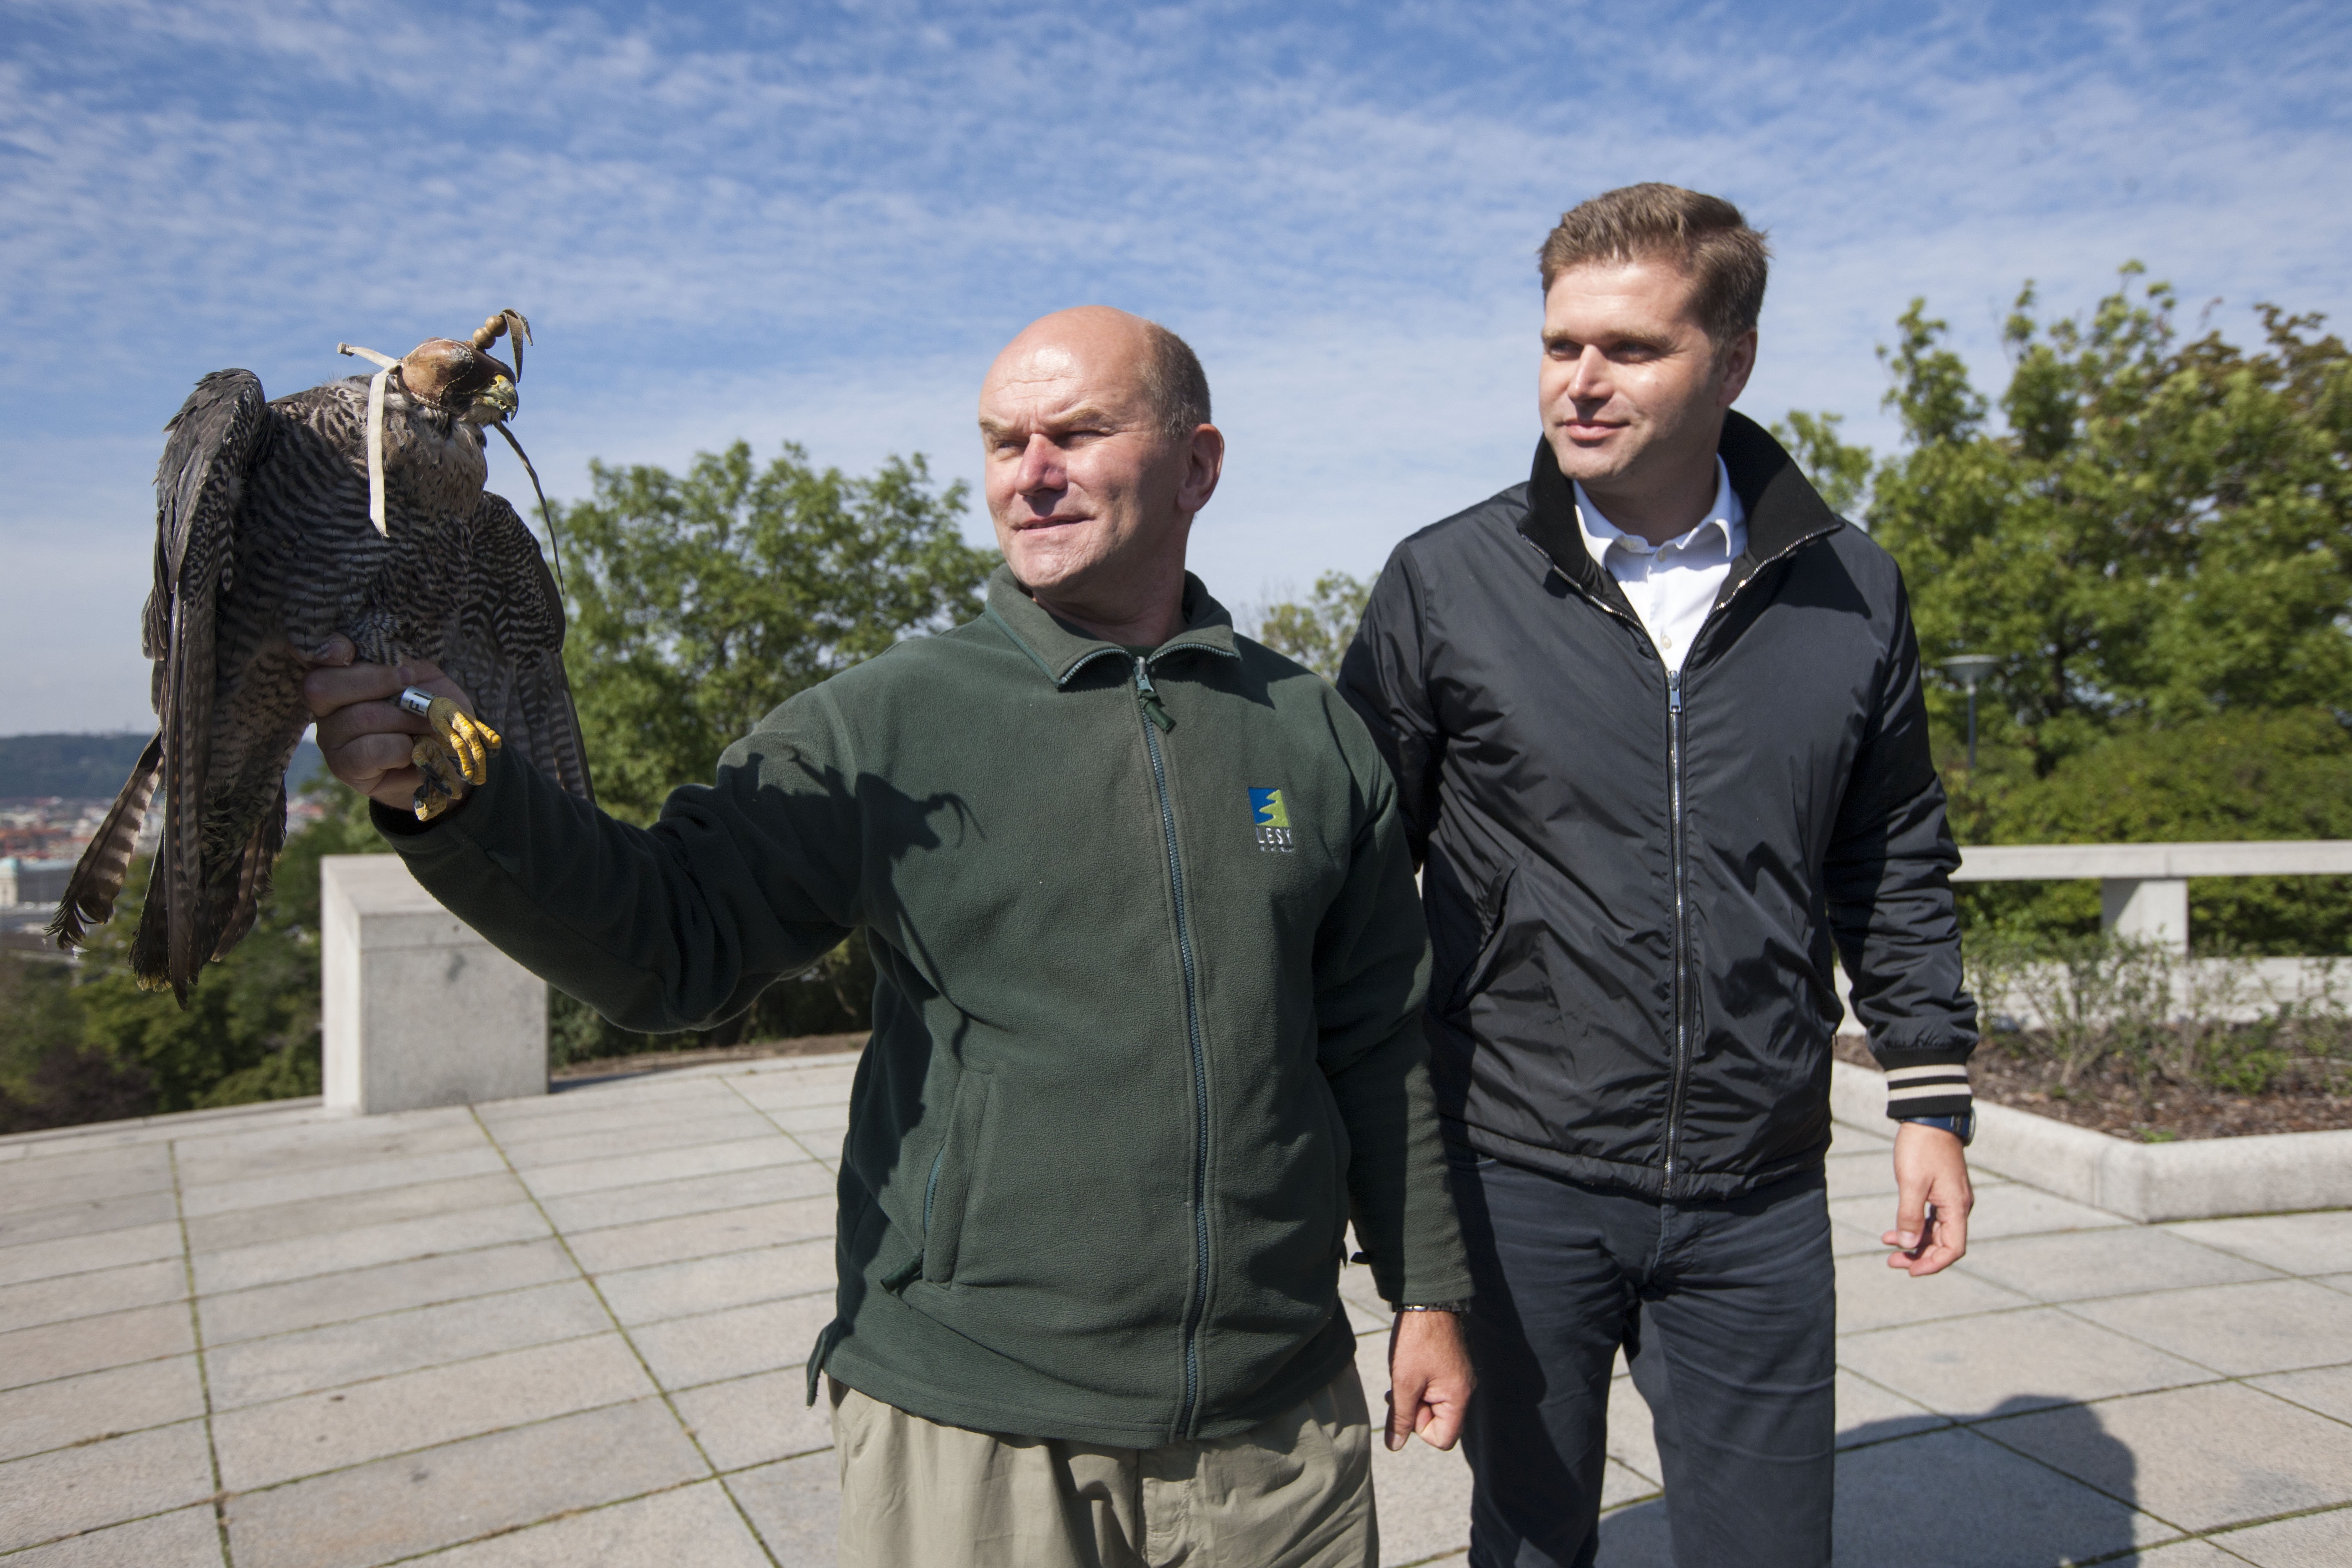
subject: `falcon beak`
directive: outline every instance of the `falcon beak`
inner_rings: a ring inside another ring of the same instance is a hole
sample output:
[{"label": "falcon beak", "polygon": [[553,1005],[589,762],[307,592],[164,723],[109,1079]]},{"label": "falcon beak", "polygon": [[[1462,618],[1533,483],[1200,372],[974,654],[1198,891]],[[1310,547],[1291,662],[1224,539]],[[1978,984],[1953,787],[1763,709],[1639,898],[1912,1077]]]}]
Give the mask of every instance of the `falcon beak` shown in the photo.
[{"label": "falcon beak", "polygon": [[515,384],[506,374],[500,374],[494,377],[489,384],[474,394],[468,405],[459,416],[465,422],[475,425],[498,424],[513,415],[519,407],[519,397]]}]

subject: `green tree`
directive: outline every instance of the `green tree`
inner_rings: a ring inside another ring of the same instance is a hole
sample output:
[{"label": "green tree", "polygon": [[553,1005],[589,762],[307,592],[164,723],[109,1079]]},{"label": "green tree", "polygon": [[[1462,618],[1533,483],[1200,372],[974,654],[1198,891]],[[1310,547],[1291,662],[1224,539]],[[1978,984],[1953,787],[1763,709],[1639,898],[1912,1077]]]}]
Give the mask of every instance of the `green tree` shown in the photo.
[{"label": "green tree", "polygon": [[1336,682],[1341,660],[1363,616],[1372,584],[1343,573],[1328,572],[1318,576],[1311,595],[1303,603],[1285,600],[1265,610],[1256,639],[1328,679]]},{"label": "green tree", "polygon": [[[796,445],[762,468],[740,441],[721,453],[698,455],[682,476],[654,467],[591,465],[595,494],[565,514],[572,611],[564,650],[601,805],[624,819],[649,823],[676,785],[709,779],[720,752],[786,699],[910,637],[940,631],[977,616],[997,553],[968,545],[960,531],[968,492],[961,481],[939,490],[922,458],[891,458],[866,479],[813,468]],[[748,1015],[712,1030],[651,1037],[622,1031],[561,993],[554,998],[551,1044],[556,1062],[866,1026],[874,978],[862,937],[851,939],[808,974],[769,988]]]},{"label": "green tree", "polygon": [[1859,519],[1866,515],[1874,462],[1869,447],[1845,443],[1838,434],[1844,416],[1835,413],[1815,414],[1793,410],[1769,428],[1789,451],[1831,510],[1844,517]]},{"label": "green tree", "polygon": [[[1969,651],[2000,654],[2005,662],[1984,689],[1982,725],[1994,764],[2046,778],[2067,759],[2135,726],[2176,727],[2212,714],[2304,708],[2352,717],[2352,359],[2334,336],[2317,336],[2318,319],[2262,309],[2268,346],[2248,353],[2214,332],[2181,343],[2167,285],[2137,286],[2137,265],[2084,321],[2039,318],[2030,284],[2005,327],[2013,371],[2000,404],[2008,428],[1986,430],[1987,406],[1917,300],[1902,319],[1887,401],[1902,416],[1908,448],[1875,472],[1870,526],[1904,565],[1927,658]],[[1933,696],[1938,720],[1956,726],[1963,700],[1947,682]]]},{"label": "green tree", "polygon": [[[2011,375],[1998,401],[1980,395],[1923,300],[1914,300],[1883,353],[1906,447],[1883,464],[1838,440],[1828,416],[1792,415],[1778,428],[1810,474],[1843,487],[1867,474],[1867,526],[1902,563],[1926,659],[1989,652],[2003,662],[1980,692],[1980,763],[1972,776],[1964,763],[1965,695],[1957,682],[1930,677],[1931,719],[1962,842],[2140,841],[2352,836],[2352,357],[2315,318],[2260,306],[2265,344],[2249,352],[2213,331],[2182,342],[2168,286],[2143,283],[2136,263],[2083,320],[2048,317],[2027,284],[2004,328]],[[2343,952],[2352,931],[2352,889],[2336,879],[2221,879],[2192,886],[2192,928],[2201,943],[2284,952]],[[2043,936],[2096,929],[2096,889],[2086,885],[1970,887],[1962,897],[1970,919]]]},{"label": "green tree", "polygon": [[564,521],[572,607],[565,654],[601,805],[621,818],[649,823],[673,787],[709,779],[720,752],[787,698],[911,636],[944,629],[980,613],[982,587],[997,556],[966,544],[959,528],[968,491],[961,481],[939,492],[921,457],[890,459],[868,479],[814,468],[796,445],[762,468],[740,441],[719,454],[699,454],[682,476],[655,467],[592,465],[594,498],[569,508]]}]

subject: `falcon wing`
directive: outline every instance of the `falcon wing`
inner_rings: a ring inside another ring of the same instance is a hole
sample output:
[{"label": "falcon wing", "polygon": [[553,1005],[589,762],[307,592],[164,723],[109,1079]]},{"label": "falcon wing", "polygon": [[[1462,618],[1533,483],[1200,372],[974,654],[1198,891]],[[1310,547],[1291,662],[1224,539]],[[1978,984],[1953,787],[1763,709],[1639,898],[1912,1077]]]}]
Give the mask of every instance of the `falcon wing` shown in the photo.
[{"label": "falcon wing", "polygon": [[529,761],[569,792],[593,803],[584,745],[561,654],[565,625],[562,605],[536,540],[503,497],[485,491],[473,516],[467,574],[459,590],[453,621],[443,641],[442,668],[473,698],[478,716]]},{"label": "falcon wing", "polygon": [[[159,783],[167,796],[164,830],[134,963],[144,981],[168,980],[183,989],[211,952],[197,927],[204,858],[201,800],[209,761],[215,670],[215,598],[227,590],[236,522],[267,426],[267,399],[258,379],[247,370],[224,370],[205,376],[166,427],[168,442],[157,472],[155,581],[142,617],[142,647],[155,666],[152,691],[161,730],[70,880],[54,927],[62,942],[79,939],[85,921],[103,921],[116,900],[147,799]],[[155,920],[158,895],[166,906],[163,921]]]}]

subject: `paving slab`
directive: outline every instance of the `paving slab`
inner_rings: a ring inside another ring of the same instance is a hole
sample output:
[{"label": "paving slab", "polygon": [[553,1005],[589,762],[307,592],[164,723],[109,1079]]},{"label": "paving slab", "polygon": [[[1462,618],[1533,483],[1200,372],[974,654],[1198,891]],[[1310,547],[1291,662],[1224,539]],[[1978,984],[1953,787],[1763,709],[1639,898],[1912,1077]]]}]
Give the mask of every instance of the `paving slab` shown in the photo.
[{"label": "paving slab", "polygon": [[[2352,1423],[2352,1365],[2342,1365],[2266,1375],[2248,1380],[2252,1385],[2337,1420]],[[2347,1353],[2352,1353],[2352,1346],[2346,1346]]]},{"label": "paving slab", "polygon": [[663,1389],[677,1390],[805,1363],[817,1334],[834,1317],[835,1300],[828,1292],[659,1322],[634,1331],[631,1338]]},{"label": "paving slab", "polygon": [[589,1409],[644,1398],[655,1392],[634,1353],[617,1333],[490,1355],[219,1414],[213,1427],[223,1486],[234,1490],[250,1490],[335,1468]]},{"label": "paving slab", "polygon": [[2294,1510],[2352,1501],[2352,1428],[2241,1384],[2227,1383],[2112,1400],[2094,1406],[2055,1410],[1985,1425],[1984,1434],[2115,1496],[2132,1498],[2139,1508],[2186,1530],[2200,1531]]},{"label": "paving slab", "polygon": [[2341,1568],[2352,1560],[2352,1510],[2339,1510],[2285,1520],[2216,1536],[2213,1541],[2257,1568]]},{"label": "paving slab", "polygon": [[1625,1372],[1622,1353],[1618,1363],[1619,1373],[1612,1378],[1606,1417],[1607,1433],[1604,1449],[1609,1459],[1654,1487],[1664,1473],[1655,1443],[1654,1415]]},{"label": "paving slab", "polygon": [[0,1332],[184,1299],[188,1280],[184,1261],[175,1257],[110,1269],[0,1288]]},{"label": "paving slab", "polygon": [[202,1416],[205,1411],[202,1382],[194,1356],[190,1354],[22,1386],[0,1394],[0,1461]]},{"label": "paving slab", "polygon": [[1931,1410],[1958,1415],[2079,1402],[2213,1381],[2213,1372],[2050,1307],[1989,1317],[1966,1318],[1847,1335],[1838,1342],[1840,1363]]},{"label": "paving slab", "polygon": [[2286,1279],[2078,1302],[2068,1310],[2174,1353],[2234,1376],[2340,1363],[2352,1342],[2352,1298],[2304,1280]]},{"label": "paving slab", "polygon": [[719,1083],[666,1076],[599,1087],[613,1092],[569,1089],[540,1099],[490,1103],[476,1107],[480,1120],[500,1144],[509,1146],[541,1138],[564,1137],[602,1129],[625,1129],[655,1121],[685,1119],[742,1108],[743,1102]]},{"label": "paving slab", "polygon": [[[1965,1428],[1948,1428],[1891,1442],[1848,1449],[1838,1456],[1834,1554],[1838,1563],[1909,1568],[1965,1568],[2094,1562],[2175,1538],[2181,1532],[2115,1498],[2105,1495]],[[2088,1413],[2080,1406],[2050,1413],[2052,1423],[2084,1423]]]},{"label": "paving slab", "polygon": [[2020,1293],[1952,1269],[1919,1279],[1885,1264],[1886,1251],[1879,1251],[1837,1258],[1834,1263],[1838,1329],[1845,1332],[2029,1306],[2032,1300]]},{"label": "paving slab", "polygon": [[548,1095],[499,1102],[486,1102],[474,1108],[485,1125],[502,1130],[533,1121],[561,1119],[590,1111],[621,1107],[635,1109],[639,1114],[662,1113],[661,1108],[677,1102],[722,1103],[729,1091],[711,1079],[688,1072],[662,1071],[583,1082],[574,1080],[556,1083]]},{"label": "paving slab", "polygon": [[202,1421],[190,1421],[0,1464],[0,1552],[47,1542],[64,1536],[190,1505],[209,1498],[215,1489]]},{"label": "paving slab", "polygon": [[2278,1278],[2276,1271],[2241,1257],[2198,1245],[2157,1228],[2134,1227],[1999,1239],[1971,1245],[1958,1269],[2042,1301],[2063,1301]]},{"label": "paving slab", "polygon": [[193,1218],[225,1215],[244,1210],[352,1197],[388,1189],[400,1189],[505,1174],[506,1165],[498,1150],[478,1139],[470,1146],[452,1151],[377,1160],[354,1159],[351,1164],[324,1166],[205,1185],[191,1184],[183,1188],[185,1213]]},{"label": "paving slab", "polygon": [[680,1419],[691,1429],[715,1468],[723,1473],[827,1448],[832,1446],[831,1408],[822,1391],[814,1407],[806,1403],[804,1373],[798,1367],[692,1388],[674,1397]]},{"label": "paving slab", "polygon": [[512,1175],[500,1168],[486,1173],[290,1201],[192,1216],[185,1222],[189,1246],[196,1253],[211,1253],[394,1222],[529,1202],[529,1194]]},{"label": "paving slab", "polygon": [[835,1143],[846,1132],[849,1109],[845,1103],[780,1105],[768,1110],[765,1114],[777,1127],[795,1134],[832,1134]]},{"label": "paving slab", "polygon": [[1972,1249],[1978,1243],[2011,1237],[2121,1227],[2136,1224],[2126,1217],[2020,1184],[2004,1184],[1979,1190],[1969,1217],[1969,1237]]},{"label": "paving slab", "polygon": [[812,1568],[835,1563],[838,1544],[840,1511],[837,1459],[829,1450],[735,1473],[724,1479],[724,1485],[757,1531],[776,1563],[793,1568]]},{"label": "paving slab", "polygon": [[598,1276],[596,1283],[616,1320],[629,1326],[822,1291],[830,1301],[835,1286],[835,1246],[830,1238],[737,1252]]},{"label": "paving slab", "polygon": [[6,1558],[9,1568],[213,1568],[225,1563],[214,1508],[202,1504],[96,1531]]},{"label": "paving slab", "polygon": [[177,1302],[66,1321],[0,1334],[0,1390],[193,1352],[195,1347],[190,1314],[184,1304]]},{"label": "paving slab", "polygon": [[221,1346],[208,1354],[209,1384],[215,1409],[225,1410],[512,1350],[611,1332],[611,1321],[586,1284],[574,1280]]},{"label": "paving slab", "polygon": [[1832,1121],[1830,1151],[1832,1156],[1866,1152],[1875,1152],[1891,1157],[1894,1140],[1891,1134],[1841,1121]]},{"label": "paving slab", "polygon": [[725,1079],[728,1088],[745,1100],[765,1110],[781,1110],[824,1104],[847,1105],[854,1079],[853,1072],[811,1070],[800,1073],[742,1074]]},{"label": "paving slab", "polygon": [[567,1239],[581,1266],[592,1273],[604,1274],[758,1247],[813,1240],[832,1247],[837,1207],[830,1191],[815,1195],[569,1234]]},{"label": "paving slab", "polygon": [[2183,1540],[2117,1559],[2111,1559],[2100,1568],[2241,1568],[2244,1559],[2234,1556],[2202,1540]]},{"label": "paving slab", "polygon": [[197,1255],[193,1262],[199,1291],[212,1294],[423,1257],[544,1237],[550,1227],[536,1205],[516,1204],[390,1222]]},{"label": "paving slab", "polygon": [[228,1500],[230,1550],[237,1568],[364,1568],[702,1478],[708,1470],[662,1402],[653,1399],[575,1415],[382,1460]]},{"label": "paving slab", "polygon": [[566,1235],[601,1228],[651,1222],[683,1215],[813,1196],[831,1196],[835,1191],[835,1175],[813,1161],[802,1159],[790,1163],[677,1179],[542,1201],[547,1216]]},{"label": "paving slab", "polygon": [[1841,1449],[1908,1436],[1952,1424],[1948,1416],[1877,1384],[1842,1365],[1834,1375],[1835,1446]]},{"label": "paving slab", "polygon": [[509,1161],[519,1170],[739,1141],[772,1134],[776,1130],[759,1111],[740,1104],[698,1110],[691,1118],[638,1119],[632,1124],[561,1132],[554,1136],[520,1140],[502,1138],[499,1144]]},{"label": "paving slab", "polygon": [[114,1230],[93,1236],[71,1236],[0,1247],[0,1287],[110,1268],[182,1255],[181,1233],[176,1222],[163,1222]]},{"label": "paving slab", "polygon": [[578,1271],[560,1243],[551,1238],[438,1255],[200,1298],[199,1310],[207,1344],[215,1346],[268,1335],[576,1279]]},{"label": "paving slab", "polygon": [[0,1214],[20,1214],[77,1202],[173,1191],[173,1180],[169,1150],[161,1148],[48,1156],[11,1167],[0,1183]]},{"label": "paving slab", "polygon": [[332,1173],[380,1163],[396,1163],[430,1156],[478,1152],[488,1146],[488,1136],[463,1107],[337,1121],[182,1142],[175,1146],[179,1182],[184,1188],[211,1187],[275,1176],[316,1172]]},{"label": "paving slab", "polygon": [[2177,1223],[2162,1227],[2171,1234],[2240,1255],[2285,1273],[2306,1276],[2352,1270],[2352,1211],[2331,1210],[2305,1213]]},{"label": "paving slab", "polygon": [[171,1192],[163,1191],[106,1198],[82,1198],[57,1206],[0,1215],[0,1247],[80,1236],[96,1236],[121,1229],[175,1223],[179,1217],[176,1199]]},{"label": "paving slab", "polygon": [[780,1132],[770,1131],[752,1137],[610,1159],[590,1159],[526,1170],[520,1173],[533,1194],[544,1200],[682,1178],[807,1162],[811,1153]]},{"label": "paving slab", "polygon": [[1828,1197],[1832,1202],[1865,1197],[1882,1197],[1891,1224],[1896,1191],[1890,1152],[1874,1150],[1856,1153],[1833,1155],[1825,1162]]},{"label": "paving slab", "polygon": [[[724,1489],[717,1482],[705,1482],[614,1504],[411,1561],[420,1568],[770,1568],[770,1559]],[[818,1558],[793,1568],[814,1568]]]}]

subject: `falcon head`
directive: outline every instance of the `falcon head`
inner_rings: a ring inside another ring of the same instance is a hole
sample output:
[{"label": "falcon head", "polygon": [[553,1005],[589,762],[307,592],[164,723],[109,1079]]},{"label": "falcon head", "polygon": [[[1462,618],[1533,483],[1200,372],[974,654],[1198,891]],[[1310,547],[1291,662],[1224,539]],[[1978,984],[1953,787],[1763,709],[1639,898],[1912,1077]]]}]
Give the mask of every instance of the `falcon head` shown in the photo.
[{"label": "falcon head", "polygon": [[517,411],[516,371],[472,343],[437,337],[422,343],[398,363],[398,380],[407,395],[471,425],[496,424]]}]

